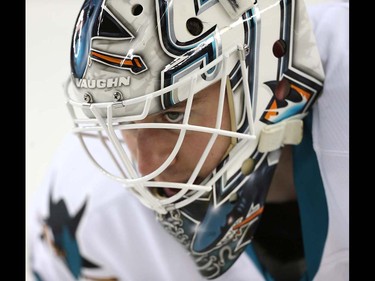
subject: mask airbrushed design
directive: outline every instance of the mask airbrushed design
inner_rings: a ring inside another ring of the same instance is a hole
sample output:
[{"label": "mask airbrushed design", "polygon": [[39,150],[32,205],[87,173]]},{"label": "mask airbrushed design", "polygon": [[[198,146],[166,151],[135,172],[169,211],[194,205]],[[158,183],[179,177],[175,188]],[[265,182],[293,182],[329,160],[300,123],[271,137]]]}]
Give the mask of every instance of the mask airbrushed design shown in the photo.
[{"label": "mask airbrushed design", "polygon": [[[260,1],[198,0],[149,0],[129,1],[107,0],[87,1],[82,6],[73,32],[71,54],[71,76],[66,86],[68,106],[75,125],[74,129],[93,163],[103,172],[126,187],[146,206],[155,211],[161,224],[191,252],[203,276],[213,280],[228,270],[250,242],[262,213],[269,184],[278,161],[280,148],[287,144],[298,144],[302,139],[303,118],[316,100],[323,86],[324,74],[303,0],[264,0]],[[149,131],[159,135],[168,135],[164,142],[150,142],[150,157],[170,142],[166,157],[151,170],[140,168],[140,156],[135,154],[133,145],[124,135]],[[195,119],[195,108],[203,92],[217,84],[215,121],[208,127]],[[205,141],[193,167],[184,167],[189,172],[183,179],[175,177],[182,168],[174,170],[193,134],[200,134]],[[219,139],[229,139],[230,143],[223,156],[209,172],[204,173]],[[100,143],[108,157],[96,153],[95,143]],[[163,116],[169,121],[159,120],[154,116]],[[229,126],[223,128],[227,115]]]}]

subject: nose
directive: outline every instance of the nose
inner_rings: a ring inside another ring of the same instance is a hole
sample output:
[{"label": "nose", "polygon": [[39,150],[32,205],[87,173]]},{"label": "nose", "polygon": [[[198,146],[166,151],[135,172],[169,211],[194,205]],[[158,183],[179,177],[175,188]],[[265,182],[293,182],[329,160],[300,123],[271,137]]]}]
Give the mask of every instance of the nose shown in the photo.
[{"label": "nose", "polygon": [[[174,147],[175,141],[173,136],[165,130],[161,129],[139,129],[137,136],[137,157],[138,169],[140,173],[144,176],[156,170],[165,162],[172,151]],[[177,160],[173,159],[171,165]]]}]

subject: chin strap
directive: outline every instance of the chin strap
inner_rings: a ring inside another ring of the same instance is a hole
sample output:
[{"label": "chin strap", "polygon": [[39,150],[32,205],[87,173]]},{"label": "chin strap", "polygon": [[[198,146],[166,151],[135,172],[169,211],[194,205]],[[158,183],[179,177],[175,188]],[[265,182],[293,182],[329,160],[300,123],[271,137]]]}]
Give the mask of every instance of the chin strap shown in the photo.
[{"label": "chin strap", "polygon": [[262,153],[269,152],[273,151],[282,147],[285,145],[295,145],[299,144],[302,140],[303,134],[303,123],[302,119],[308,114],[306,113],[295,116],[296,118],[284,120],[276,124],[268,125],[263,128],[260,134],[259,142],[258,147],[258,151]]}]

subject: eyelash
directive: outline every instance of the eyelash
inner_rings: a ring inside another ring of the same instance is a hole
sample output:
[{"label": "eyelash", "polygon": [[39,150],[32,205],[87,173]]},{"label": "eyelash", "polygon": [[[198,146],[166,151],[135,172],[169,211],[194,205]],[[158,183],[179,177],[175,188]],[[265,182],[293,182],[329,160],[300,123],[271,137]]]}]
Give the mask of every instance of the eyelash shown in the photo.
[{"label": "eyelash", "polygon": [[[172,112],[166,112],[164,115],[165,118],[168,122],[173,123],[181,123],[183,119],[184,115],[184,113],[180,112],[176,112],[170,111]],[[178,115],[178,118],[177,119],[173,119],[169,117],[172,115]]]}]

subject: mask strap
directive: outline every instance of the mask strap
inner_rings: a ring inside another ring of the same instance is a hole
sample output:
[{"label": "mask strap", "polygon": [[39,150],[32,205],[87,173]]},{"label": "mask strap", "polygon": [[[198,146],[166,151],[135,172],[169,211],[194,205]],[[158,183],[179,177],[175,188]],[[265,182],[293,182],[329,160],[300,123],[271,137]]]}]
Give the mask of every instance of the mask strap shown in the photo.
[{"label": "mask strap", "polygon": [[276,124],[268,125],[263,128],[261,132],[258,147],[258,151],[262,153],[269,152],[273,151],[282,147],[288,144],[293,145],[297,145],[302,141],[303,133],[303,117],[308,114],[305,113],[297,115],[292,119],[288,119]]}]

